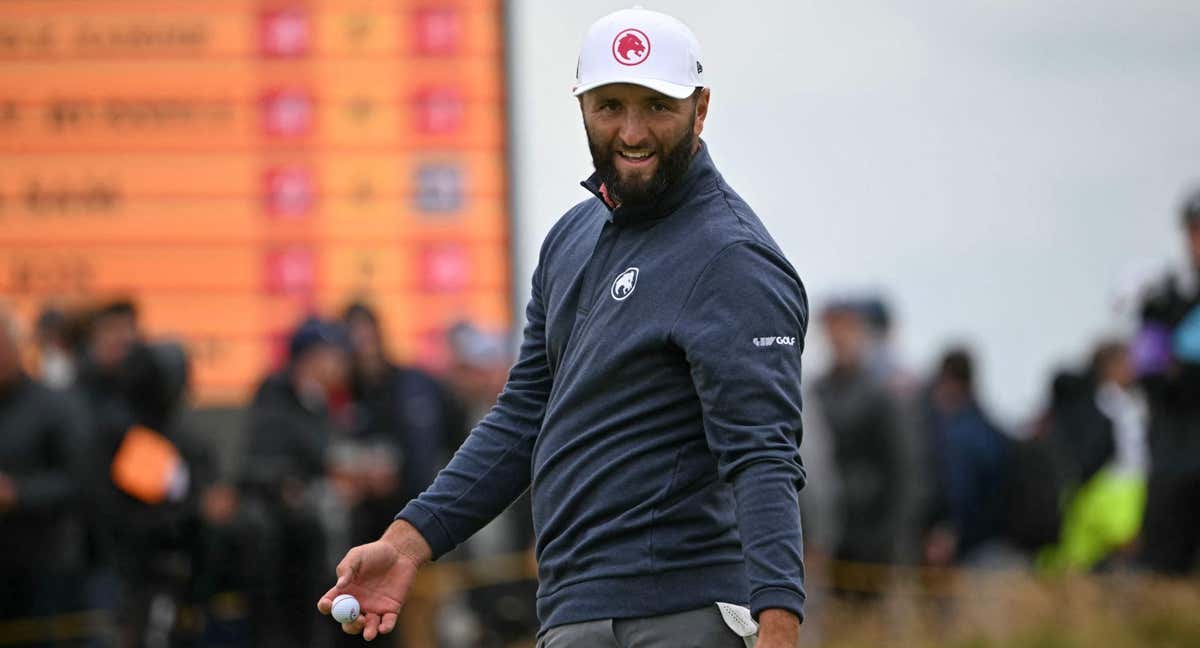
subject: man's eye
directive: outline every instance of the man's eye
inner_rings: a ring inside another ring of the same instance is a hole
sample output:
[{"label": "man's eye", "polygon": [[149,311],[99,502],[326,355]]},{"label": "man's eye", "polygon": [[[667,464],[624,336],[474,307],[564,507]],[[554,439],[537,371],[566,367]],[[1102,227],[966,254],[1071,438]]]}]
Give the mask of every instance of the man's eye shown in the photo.
[{"label": "man's eye", "polygon": [[660,102],[656,102],[651,105],[651,110],[655,112],[665,112],[669,110],[669,106],[667,104]]},{"label": "man's eye", "polygon": [[605,102],[599,107],[603,111],[615,111],[619,108],[619,104],[616,102]]}]

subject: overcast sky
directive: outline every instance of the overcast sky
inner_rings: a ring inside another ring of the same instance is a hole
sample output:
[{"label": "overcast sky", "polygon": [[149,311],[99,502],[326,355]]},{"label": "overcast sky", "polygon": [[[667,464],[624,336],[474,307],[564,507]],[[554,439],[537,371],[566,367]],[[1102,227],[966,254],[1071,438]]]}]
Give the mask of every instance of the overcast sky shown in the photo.
[{"label": "overcast sky", "polygon": [[[984,393],[1003,420],[1024,421],[1041,403],[1051,367],[1081,359],[1097,338],[1119,327],[1111,306],[1119,278],[1135,267],[1183,257],[1175,210],[1186,188],[1200,179],[1200,2],[1189,0],[1139,2],[1039,0],[912,2],[865,0],[854,2],[759,1],[743,3],[674,0],[643,3],[688,22],[702,43],[713,100],[705,135],[719,169],[762,218],[805,281],[816,313],[828,297],[874,288],[890,297],[899,318],[898,343],[914,369],[926,371],[948,341],[970,341],[979,350]],[[591,169],[572,86],[579,41],[592,20],[627,3],[516,0],[510,10],[516,205],[516,275],[523,301],[539,244],[551,223],[586,194],[577,184]],[[825,362],[823,334],[815,319],[810,327],[806,378],[815,378]]]}]

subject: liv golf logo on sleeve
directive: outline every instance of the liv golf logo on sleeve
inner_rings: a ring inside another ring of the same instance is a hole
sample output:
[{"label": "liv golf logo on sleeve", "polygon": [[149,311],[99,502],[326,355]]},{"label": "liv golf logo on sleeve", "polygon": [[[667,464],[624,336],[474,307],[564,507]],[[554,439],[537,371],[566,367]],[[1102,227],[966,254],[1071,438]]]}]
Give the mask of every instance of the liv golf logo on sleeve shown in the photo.
[{"label": "liv golf logo on sleeve", "polygon": [[796,341],[796,337],[784,336],[770,336],[766,337],[757,337],[752,340],[755,347],[769,347],[777,345],[786,346],[794,346]]}]

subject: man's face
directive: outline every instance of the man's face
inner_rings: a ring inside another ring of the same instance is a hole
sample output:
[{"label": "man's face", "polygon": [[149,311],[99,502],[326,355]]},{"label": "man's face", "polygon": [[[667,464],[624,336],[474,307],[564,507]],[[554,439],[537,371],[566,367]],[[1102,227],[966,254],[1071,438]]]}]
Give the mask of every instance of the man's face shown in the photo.
[{"label": "man's face", "polygon": [[326,391],[337,389],[345,385],[349,372],[349,357],[345,350],[339,347],[331,345],[323,345],[310,351],[312,355],[312,362],[314,369],[313,375]]},{"label": "man's face", "polygon": [[868,340],[867,328],[861,317],[853,312],[838,310],[825,314],[823,322],[832,353],[832,359],[835,366],[847,369],[858,367],[865,353]]},{"label": "man's face", "polygon": [[138,338],[137,322],[133,317],[125,314],[109,314],[99,318],[93,325],[91,336],[91,354],[98,367],[111,370],[119,367],[127,358]]},{"label": "man's face", "polygon": [[1127,348],[1123,348],[1114,355],[1106,368],[1106,374],[1105,378],[1114,382],[1123,388],[1127,388],[1135,384],[1137,380],[1137,374],[1131,353]]},{"label": "man's face", "polygon": [[374,362],[382,356],[382,344],[379,331],[373,321],[366,317],[353,317],[349,320],[347,328],[355,361],[360,362]]},{"label": "man's face", "polygon": [[641,86],[632,84],[609,84],[589,91],[581,96],[580,104],[594,166],[611,197],[621,204],[633,205],[651,203],[666,189],[683,177],[699,144],[709,100],[709,90],[703,89],[686,99],[675,99]]}]

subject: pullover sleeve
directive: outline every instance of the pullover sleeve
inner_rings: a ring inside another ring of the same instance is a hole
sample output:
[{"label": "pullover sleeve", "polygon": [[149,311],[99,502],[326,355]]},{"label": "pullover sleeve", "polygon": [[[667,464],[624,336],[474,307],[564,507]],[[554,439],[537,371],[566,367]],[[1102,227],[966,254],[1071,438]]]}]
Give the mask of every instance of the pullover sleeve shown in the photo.
[{"label": "pullover sleeve", "polygon": [[701,403],[707,442],[717,461],[720,477],[734,487],[738,524],[751,591],[750,602],[754,617],[769,608],[784,608],[803,618],[805,595],[798,490],[804,486],[805,472],[798,451],[801,435],[801,355],[808,317],[807,300],[802,284],[789,263],[777,251],[750,241],[732,244],[717,254],[700,275],[673,328],[673,336],[685,352]]},{"label": "pullover sleeve", "polygon": [[531,479],[531,458],[533,446],[543,420],[552,382],[545,340],[545,317],[539,267],[534,273],[530,300],[526,309],[526,324],[518,359],[495,406],[473,430],[448,464],[422,494],[407,505],[396,517],[412,523],[430,545],[435,559],[463,542],[504,510],[529,487]]}]

